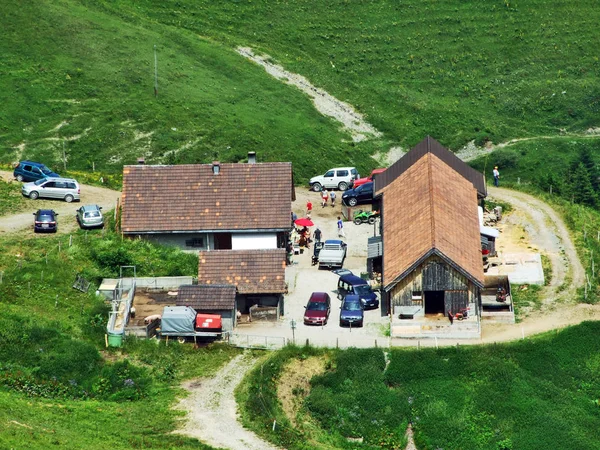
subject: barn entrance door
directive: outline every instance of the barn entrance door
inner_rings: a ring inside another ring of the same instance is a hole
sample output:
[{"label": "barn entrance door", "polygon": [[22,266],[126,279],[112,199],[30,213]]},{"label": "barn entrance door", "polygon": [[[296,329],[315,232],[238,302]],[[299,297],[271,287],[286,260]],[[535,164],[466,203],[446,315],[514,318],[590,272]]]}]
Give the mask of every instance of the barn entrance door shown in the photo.
[{"label": "barn entrance door", "polygon": [[444,291],[424,291],[425,310],[425,314],[436,314],[440,313],[445,314],[444,295]]}]

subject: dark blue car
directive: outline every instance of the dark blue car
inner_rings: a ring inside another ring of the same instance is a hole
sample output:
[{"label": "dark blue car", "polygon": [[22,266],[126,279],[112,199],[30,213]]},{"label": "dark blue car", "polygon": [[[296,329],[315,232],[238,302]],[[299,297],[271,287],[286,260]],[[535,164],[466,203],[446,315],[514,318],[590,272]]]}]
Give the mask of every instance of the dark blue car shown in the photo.
[{"label": "dark blue car", "polygon": [[347,295],[343,300],[340,312],[340,326],[351,326],[362,327],[364,319],[364,312],[362,304],[359,297],[356,295]]},{"label": "dark blue car", "polygon": [[348,295],[356,295],[359,297],[364,309],[375,309],[379,307],[379,300],[376,294],[372,290],[369,284],[363,279],[351,273],[340,276],[338,283],[338,298],[341,299]]},{"label": "dark blue car", "polygon": [[59,175],[53,172],[43,164],[31,161],[24,160],[26,161],[20,161],[14,170],[13,174],[16,179],[21,182],[23,181],[30,182],[49,177],[59,177]]}]

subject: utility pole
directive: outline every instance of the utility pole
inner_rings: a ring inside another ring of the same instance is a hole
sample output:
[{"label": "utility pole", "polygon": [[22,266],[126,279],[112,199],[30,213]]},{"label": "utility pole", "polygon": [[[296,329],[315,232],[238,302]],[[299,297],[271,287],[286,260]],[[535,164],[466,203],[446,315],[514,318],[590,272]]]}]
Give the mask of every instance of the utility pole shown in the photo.
[{"label": "utility pole", "polygon": [[154,93],[156,98],[158,95],[158,78],[157,57],[157,47],[155,43],[154,48]]},{"label": "utility pole", "polygon": [[66,173],[66,159],[65,146],[65,142],[63,139],[62,143],[62,147],[63,161],[64,170]]}]

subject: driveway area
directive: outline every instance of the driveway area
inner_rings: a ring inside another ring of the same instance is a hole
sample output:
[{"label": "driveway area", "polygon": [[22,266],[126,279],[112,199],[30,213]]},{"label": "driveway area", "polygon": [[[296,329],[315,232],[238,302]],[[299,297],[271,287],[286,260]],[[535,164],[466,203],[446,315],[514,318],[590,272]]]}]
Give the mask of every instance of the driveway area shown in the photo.
[{"label": "driveway area", "polygon": [[[365,314],[364,327],[358,328],[339,327],[339,318],[341,301],[337,299],[336,289],[339,276],[328,270],[319,270],[317,266],[311,266],[312,244],[310,249],[299,255],[294,256],[293,264],[286,268],[286,279],[289,291],[285,298],[285,315],[279,323],[258,322],[249,324],[243,322],[237,326],[236,333],[241,334],[266,336],[274,338],[280,337],[290,341],[295,340],[296,344],[303,345],[308,340],[312,346],[342,347],[368,347],[388,345],[387,331],[389,327],[389,318],[381,316],[381,309],[367,310]],[[320,207],[320,194],[297,187],[296,192],[297,198],[293,206],[298,217],[304,217],[306,201],[311,200],[314,208],[311,216],[313,221],[323,231],[323,239],[337,239],[337,216],[341,214],[341,205]],[[344,222],[345,242],[349,245],[344,267],[359,276],[366,271],[366,262],[368,238],[374,235],[374,226],[369,224],[357,225],[351,222]],[[327,326],[308,326],[303,324],[304,308],[312,292],[328,292],[331,298],[331,313]],[[295,331],[291,329],[292,320],[295,321]],[[370,209],[369,204],[363,209]],[[338,191],[338,199],[342,195]]]}]

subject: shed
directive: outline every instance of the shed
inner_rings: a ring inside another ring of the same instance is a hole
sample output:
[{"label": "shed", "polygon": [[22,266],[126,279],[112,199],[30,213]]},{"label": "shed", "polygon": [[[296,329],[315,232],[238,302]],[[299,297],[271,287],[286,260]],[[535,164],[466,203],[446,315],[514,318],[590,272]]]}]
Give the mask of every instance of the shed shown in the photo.
[{"label": "shed", "polygon": [[232,285],[185,285],[179,287],[176,302],[177,306],[187,306],[192,308],[197,312],[203,314],[216,314],[221,316],[222,326],[223,331],[232,331],[236,326],[236,287]]},{"label": "shed", "polygon": [[236,302],[237,309],[244,314],[249,314],[252,306],[272,307],[275,311],[277,317],[284,312],[283,295],[287,289],[285,280],[286,254],[285,249],[255,249],[253,250],[224,250],[204,251],[199,253],[198,284],[211,286],[220,285],[233,285],[237,289]]}]

